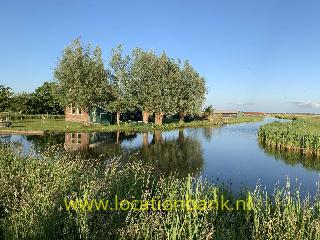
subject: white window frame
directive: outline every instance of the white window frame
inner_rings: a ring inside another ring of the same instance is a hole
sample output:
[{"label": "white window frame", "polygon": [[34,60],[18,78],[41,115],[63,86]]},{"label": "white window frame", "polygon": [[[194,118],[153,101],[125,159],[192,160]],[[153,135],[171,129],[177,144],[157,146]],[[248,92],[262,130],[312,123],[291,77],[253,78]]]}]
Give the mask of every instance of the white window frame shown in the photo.
[{"label": "white window frame", "polygon": [[[82,115],[82,109],[77,107],[73,107],[71,104],[71,114],[74,115]],[[75,108],[75,113],[74,111]]]},{"label": "white window frame", "polygon": [[81,133],[71,133],[71,143],[74,144],[78,144],[76,145],[81,144]]}]

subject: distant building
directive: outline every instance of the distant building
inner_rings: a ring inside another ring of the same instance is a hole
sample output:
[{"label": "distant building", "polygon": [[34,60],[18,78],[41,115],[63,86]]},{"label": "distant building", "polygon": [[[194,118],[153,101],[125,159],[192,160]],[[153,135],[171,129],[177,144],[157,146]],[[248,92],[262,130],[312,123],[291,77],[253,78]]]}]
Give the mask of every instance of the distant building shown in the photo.
[{"label": "distant building", "polygon": [[72,106],[65,109],[65,120],[68,121],[72,122],[91,123],[110,124],[114,124],[114,119],[113,115],[109,112],[105,108],[98,105],[91,107],[88,112],[86,110]]},{"label": "distant building", "polygon": [[261,112],[244,112],[242,113],[246,116],[265,116],[265,113]]},{"label": "distant building", "polygon": [[237,110],[216,110],[212,113],[214,114],[218,114],[224,117],[237,117],[242,115],[242,112]]}]

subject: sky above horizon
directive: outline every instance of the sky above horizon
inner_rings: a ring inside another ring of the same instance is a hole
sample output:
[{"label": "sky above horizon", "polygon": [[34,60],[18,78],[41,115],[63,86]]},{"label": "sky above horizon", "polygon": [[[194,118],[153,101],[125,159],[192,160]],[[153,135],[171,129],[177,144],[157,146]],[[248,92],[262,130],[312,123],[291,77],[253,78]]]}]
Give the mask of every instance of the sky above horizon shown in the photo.
[{"label": "sky above horizon", "polygon": [[159,53],[164,50],[171,57],[188,60],[206,80],[208,89],[206,104],[212,104],[215,109],[274,112],[320,112],[320,13],[320,1],[271,0],[265,1],[261,0],[189,1],[90,1],[70,0],[34,1],[0,0],[0,84],[11,87],[15,92],[31,92],[45,81],[53,80],[53,70],[64,48],[76,38],[81,37],[82,42],[101,46],[106,63],[110,56],[111,49],[121,43],[128,52],[137,47],[154,50]]}]

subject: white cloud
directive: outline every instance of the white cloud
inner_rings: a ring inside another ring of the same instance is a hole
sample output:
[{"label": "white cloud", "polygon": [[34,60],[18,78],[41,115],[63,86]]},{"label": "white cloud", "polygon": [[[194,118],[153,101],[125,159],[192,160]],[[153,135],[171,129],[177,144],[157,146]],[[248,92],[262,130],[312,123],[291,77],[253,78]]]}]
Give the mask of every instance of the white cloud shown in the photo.
[{"label": "white cloud", "polygon": [[294,102],[287,102],[287,103],[300,107],[311,108],[320,109],[320,104],[319,102],[305,101],[306,102],[300,101],[296,101]]}]

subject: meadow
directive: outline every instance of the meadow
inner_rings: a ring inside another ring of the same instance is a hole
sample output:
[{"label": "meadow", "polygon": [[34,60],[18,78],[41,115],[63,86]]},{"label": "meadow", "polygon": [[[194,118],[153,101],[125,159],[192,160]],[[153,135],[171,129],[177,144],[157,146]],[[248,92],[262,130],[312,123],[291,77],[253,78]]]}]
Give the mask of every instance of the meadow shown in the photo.
[{"label": "meadow", "polygon": [[181,122],[174,122],[164,123],[163,125],[147,124],[136,122],[123,122],[120,126],[116,125],[88,124],[79,123],[75,122],[67,122],[63,119],[30,119],[16,120],[12,122],[12,126],[10,128],[6,128],[0,129],[0,133],[20,133],[41,134],[47,132],[62,132],[60,133],[69,132],[102,132],[125,131],[141,131],[164,130],[168,130],[180,128],[193,127],[199,127],[212,126],[226,124],[232,124],[245,122],[249,122],[260,121],[264,118],[260,116],[241,116],[239,117],[222,118],[218,117],[212,120],[214,121],[202,120],[198,120],[187,122],[179,123]]},{"label": "meadow", "polygon": [[[226,185],[215,185],[203,179],[195,178],[189,176],[180,178],[173,174],[165,177],[157,173],[152,165],[143,164],[133,155],[126,159],[115,157],[111,158],[103,155],[89,159],[76,152],[61,154],[58,146],[51,147],[40,156],[22,155],[17,145],[7,144],[0,144],[0,227],[0,239],[7,239],[296,239],[320,239],[320,200],[319,192],[312,197],[307,195],[302,197],[299,187],[292,188],[288,179],[286,186],[275,186],[273,195],[269,195],[261,186],[257,185],[255,189],[245,189],[237,195],[231,192]],[[91,199],[98,198],[102,199],[111,198],[116,195],[121,199],[149,199],[157,195],[162,199],[215,199],[218,193],[230,201],[231,207],[237,199],[251,199],[252,208],[238,211],[220,210],[205,210],[189,211],[181,209],[170,211],[95,211],[75,210],[67,211],[64,204],[64,199],[86,198]]]}]

